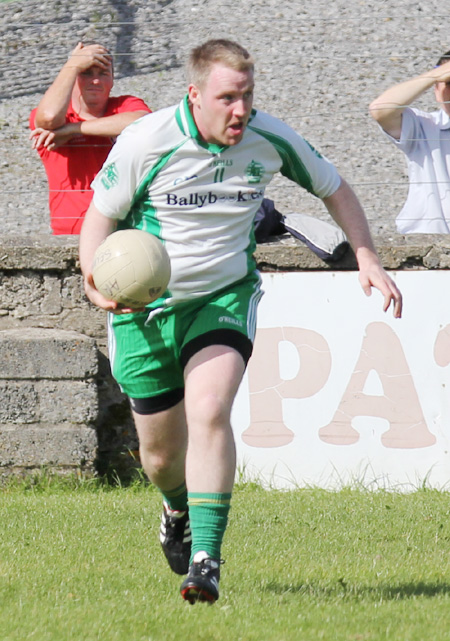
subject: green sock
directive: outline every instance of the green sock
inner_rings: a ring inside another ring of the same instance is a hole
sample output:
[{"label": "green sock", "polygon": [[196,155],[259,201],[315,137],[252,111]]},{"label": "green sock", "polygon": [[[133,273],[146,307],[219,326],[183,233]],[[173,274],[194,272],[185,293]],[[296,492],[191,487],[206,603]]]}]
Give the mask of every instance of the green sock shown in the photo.
[{"label": "green sock", "polygon": [[231,493],[196,493],[188,492],[188,496],[189,516],[192,534],[192,547],[190,563],[191,563],[195,554],[200,551],[206,551],[213,559],[220,559],[221,547],[227,523],[230,506],[231,497]]},{"label": "green sock", "polygon": [[187,508],[187,491],[186,484],[183,482],[181,485],[171,490],[160,490],[162,494],[165,501],[170,509],[176,511],[185,511]]}]

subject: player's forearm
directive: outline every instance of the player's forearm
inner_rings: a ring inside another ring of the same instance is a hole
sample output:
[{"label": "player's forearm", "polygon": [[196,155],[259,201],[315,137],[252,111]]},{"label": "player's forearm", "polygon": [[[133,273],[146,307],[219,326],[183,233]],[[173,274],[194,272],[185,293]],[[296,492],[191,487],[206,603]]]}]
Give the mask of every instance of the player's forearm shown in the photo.
[{"label": "player's forearm", "polygon": [[324,199],[324,203],[332,217],[343,230],[346,235],[351,246],[355,253],[358,263],[377,256],[367,220],[361,205],[354,192],[345,180],[341,178],[341,184],[337,191],[329,197]]},{"label": "player's forearm", "polygon": [[387,310],[392,302],[394,306],[394,316],[400,319],[402,312],[402,297],[400,292],[393,281],[384,270],[373,243],[366,217],[360,204],[352,189],[342,178],[341,184],[337,191],[329,197],[323,200],[335,220],[343,229],[355,253],[358,264],[360,283],[366,295],[370,295],[372,288],[377,288],[382,294],[384,298],[383,309]]},{"label": "player's forearm", "polygon": [[116,227],[116,222],[106,217],[91,203],[84,220],[80,236],[79,255],[81,268],[83,276],[85,293],[88,298],[93,304],[106,311],[116,312],[118,308],[118,302],[108,300],[96,289],[92,273],[92,266],[95,253],[101,243]]},{"label": "player's forearm", "polygon": [[78,123],[71,123],[71,132],[75,134],[80,133],[84,135],[92,135],[108,137],[116,137],[122,132],[124,128],[139,118],[147,114],[147,111],[142,110],[127,112],[83,121]]},{"label": "player's forearm", "polygon": [[80,268],[85,279],[91,275],[93,258],[97,248],[101,243],[115,228],[116,224],[114,220],[108,218],[99,212],[95,205],[91,202],[85,216],[80,234],[79,252]]}]

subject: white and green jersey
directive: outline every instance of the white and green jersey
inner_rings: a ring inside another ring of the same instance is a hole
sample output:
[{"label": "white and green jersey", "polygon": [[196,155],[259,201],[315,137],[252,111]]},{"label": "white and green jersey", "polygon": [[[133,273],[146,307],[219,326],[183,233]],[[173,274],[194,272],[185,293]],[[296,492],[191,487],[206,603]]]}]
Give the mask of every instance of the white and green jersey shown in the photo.
[{"label": "white and green jersey", "polygon": [[205,143],[201,138],[190,112],[186,96],[178,106],[169,107],[145,116],[125,129],[112,149],[105,164],[93,183],[95,205],[102,214],[120,221],[118,228],[139,228],[154,234],[163,241],[171,259],[172,275],[165,304],[169,305],[209,294],[240,280],[255,269],[253,220],[264,196],[265,189],[275,173],[279,172],[320,198],[331,196],[339,186],[340,178],[334,166],[317,152],[297,133],[281,121],[267,114],[254,110],[242,140],[235,146],[221,146]]}]

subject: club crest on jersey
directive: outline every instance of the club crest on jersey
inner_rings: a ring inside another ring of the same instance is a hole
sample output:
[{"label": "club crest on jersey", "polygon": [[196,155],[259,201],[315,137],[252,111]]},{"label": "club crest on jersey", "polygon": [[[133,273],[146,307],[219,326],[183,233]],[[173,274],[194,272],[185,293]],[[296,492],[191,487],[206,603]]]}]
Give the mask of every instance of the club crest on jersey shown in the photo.
[{"label": "club crest on jersey", "polygon": [[116,166],[114,162],[106,166],[103,170],[100,179],[103,186],[107,191],[116,185],[117,185],[118,181],[118,174]]},{"label": "club crest on jersey", "polygon": [[264,174],[265,170],[264,166],[260,163],[254,160],[253,160],[246,166],[245,174],[249,184],[261,183],[261,179]]}]

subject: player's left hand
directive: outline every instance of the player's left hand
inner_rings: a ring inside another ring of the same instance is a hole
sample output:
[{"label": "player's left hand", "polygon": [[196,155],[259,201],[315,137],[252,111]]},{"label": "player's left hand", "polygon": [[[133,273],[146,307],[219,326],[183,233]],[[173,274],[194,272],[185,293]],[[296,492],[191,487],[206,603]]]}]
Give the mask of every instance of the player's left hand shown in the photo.
[{"label": "player's left hand", "polygon": [[359,276],[360,283],[366,295],[370,296],[372,292],[372,287],[376,288],[380,291],[384,298],[383,311],[387,311],[392,301],[393,305],[393,314],[395,318],[401,318],[403,304],[402,295],[395,283],[377,260],[364,267],[360,267]]}]

